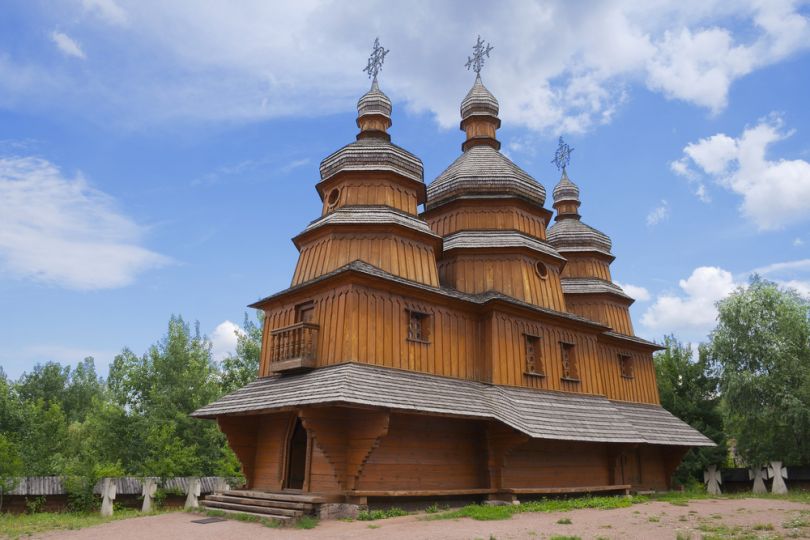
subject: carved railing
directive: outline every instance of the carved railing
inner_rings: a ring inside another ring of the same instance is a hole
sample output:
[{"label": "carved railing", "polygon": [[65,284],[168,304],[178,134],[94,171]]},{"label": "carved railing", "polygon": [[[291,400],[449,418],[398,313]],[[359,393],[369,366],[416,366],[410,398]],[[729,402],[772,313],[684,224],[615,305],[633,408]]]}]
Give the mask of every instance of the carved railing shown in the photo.
[{"label": "carved railing", "polygon": [[270,357],[272,371],[281,371],[315,367],[319,325],[306,322],[301,322],[271,331]]}]

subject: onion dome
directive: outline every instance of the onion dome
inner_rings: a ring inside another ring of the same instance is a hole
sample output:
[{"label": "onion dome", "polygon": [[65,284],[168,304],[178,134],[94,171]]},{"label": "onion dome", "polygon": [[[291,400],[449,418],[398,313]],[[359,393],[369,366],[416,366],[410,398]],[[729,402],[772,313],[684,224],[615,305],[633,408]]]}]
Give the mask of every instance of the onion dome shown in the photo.
[{"label": "onion dome", "polygon": [[552,246],[562,253],[577,251],[596,251],[612,257],[612,242],[606,234],[582,222],[578,219],[564,219],[557,222],[548,230],[547,239]]},{"label": "onion dome", "polygon": [[482,145],[469,148],[428,186],[428,198],[426,207],[430,209],[457,198],[475,196],[511,196],[527,200],[540,206],[544,204],[546,195],[544,187],[519,167],[498,151],[489,146]]},{"label": "onion dome", "polygon": [[321,180],[325,181],[342,172],[351,171],[355,172],[368,171],[388,171],[418,182],[423,182],[423,165],[420,159],[406,150],[386,140],[377,138],[363,138],[349,144],[323,159],[320,165],[320,172]]},{"label": "onion dome", "polygon": [[358,112],[358,128],[360,119],[367,115],[378,115],[387,117],[390,121],[392,109],[392,103],[388,96],[381,91],[376,78],[372,82],[371,89],[359,99],[357,106]]},{"label": "onion dome", "polygon": [[462,121],[473,115],[487,115],[497,117],[499,110],[499,105],[497,100],[493,95],[483,84],[480,75],[478,75],[473,86],[468,93],[462,102],[460,109]]},{"label": "onion dome", "polygon": [[563,172],[559,182],[555,187],[553,191],[554,204],[565,201],[570,201],[578,203],[580,202],[579,195],[580,195],[580,191],[577,185],[572,182],[568,177],[566,172],[563,168]]}]

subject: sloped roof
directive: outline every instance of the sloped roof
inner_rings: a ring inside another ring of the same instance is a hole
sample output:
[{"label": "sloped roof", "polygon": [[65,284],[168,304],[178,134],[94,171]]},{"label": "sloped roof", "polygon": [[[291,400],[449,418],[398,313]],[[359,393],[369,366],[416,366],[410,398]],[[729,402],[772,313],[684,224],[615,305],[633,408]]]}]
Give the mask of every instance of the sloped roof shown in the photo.
[{"label": "sloped roof", "polygon": [[492,93],[484,86],[479,74],[476,79],[473,85],[461,103],[460,109],[462,120],[474,115],[488,115],[497,117],[499,110],[499,103]]},{"label": "sloped roof", "polygon": [[714,446],[710,440],[660,407],[647,405],[639,406],[611,401],[603,397],[493,385],[472,381],[357,363],[346,363],[321,368],[304,374],[277,376],[260,379],[191,414],[196,418],[214,418],[221,415],[254,413],[307,405],[344,404],[390,408],[395,410],[497,420],[534,438],[596,442],[664,444],[683,446]]},{"label": "sloped roof", "polygon": [[600,252],[611,256],[612,241],[606,234],[582,222],[578,219],[570,218],[559,220],[547,231],[548,242],[560,252],[588,250]]},{"label": "sloped roof", "polygon": [[374,114],[378,114],[390,119],[392,110],[392,104],[390,98],[379,89],[378,81],[375,78],[369,91],[360,98],[357,105],[358,113],[358,117]]},{"label": "sloped roof", "polygon": [[485,194],[510,195],[526,199],[542,206],[545,201],[546,192],[544,187],[500,152],[487,145],[477,145],[468,149],[458,158],[427,187],[427,201],[425,206],[429,209],[462,195]]},{"label": "sloped roof", "polygon": [[419,182],[423,182],[423,165],[419,158],[400,147],[380,138],[362,138],[343,147],[325,158],[320,165],[321,180],[324,181],[343,171],[369,171],[374,172],[389,171]]},{"label": "sloped roof", "polygon": [[443,251],[447,251],[455,249],[495,248],[512,247],[523,247],[551,256],[564,262],[566,260],[551,246],[545,242],[517,231],[489,230],[464,230],[449,235],[444,238]]},{"label": "sloped roof", "polygon": [[571,201],[580,202],[579,195],[580,197],[580,191],[577,185],[572,182],[568,177],[564,169],[559,182],[554,188],[552,193],[554,202]]},{"label": "sloped roof", "polygon": [[587,294],[604,293],[613,294],[630,300],[634,300],[629,296],[618,286],[611,282],[596,278],[562,278],[561,283],[564,294]]},{"label": "sloped roof", "polygon": [[345,206],[337,209],[313,221],[302,232],[308,232],[327,224],[396,224],[434,237],[440,238],[429,226],[425,221],[417,217],[386,206]]}]

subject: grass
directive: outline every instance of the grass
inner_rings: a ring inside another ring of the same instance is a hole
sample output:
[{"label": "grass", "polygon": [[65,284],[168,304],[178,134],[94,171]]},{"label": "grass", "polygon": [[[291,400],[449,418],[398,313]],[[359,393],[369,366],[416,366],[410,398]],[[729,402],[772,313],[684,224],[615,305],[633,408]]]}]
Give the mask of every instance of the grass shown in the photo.
[{"label": "grass", "polygon": [[259,523],[266,527],[273,528],[278,528],[282,526],[282,522],[277,520],[247,514],[229,513],[214,509],[191,509],[187,512],[194,513],[201,513],[209,517],[219,517],[219,518],[246,522]]},{"label": "grass", "polygon": [[572,524],[572,520],[571,519],[567,517],[562,517],[564,518],[560,518],[557,522],[557,524],[563,524],[568,525]]},{"label": "grass", "polygon": [[366,510],[359,512],[359,513],[356,519],[360,521],[370,521],[384,519],[409,515],[409,512],[399,508],[394,507],[383,510]]},{"label": "grass", "polygon": [[427,520],[470,518],[483,521],[510,519],[514,514],[526,512],[556,512],[587,508],[606,509],[611,509],[628,507],[634,504],[647,501],[647,497],[627,497],[621,496],[613,497],[606,496],[602,497],[585,497],[566,499],[543,499],[536,501],[531,501],[517,505],[503,505],[497,506],[472,504],[456,510],[431,514],[422,518]]},{"label": "grass", "polygon": [[0,514],[0,538],[15,539],[53,530],[74,530],[93,526],[112,521],[154,514],[144,514],[134,509],[121,509],[116,511],[112,517],[103,517],[98,513],[45,512],[30,514]]},{"label": "grass", "polygon": [[316,527],[319,522],[318,518],[311,516],[303,516],[295,522],[295,527],[299,529],[312,529]]}]

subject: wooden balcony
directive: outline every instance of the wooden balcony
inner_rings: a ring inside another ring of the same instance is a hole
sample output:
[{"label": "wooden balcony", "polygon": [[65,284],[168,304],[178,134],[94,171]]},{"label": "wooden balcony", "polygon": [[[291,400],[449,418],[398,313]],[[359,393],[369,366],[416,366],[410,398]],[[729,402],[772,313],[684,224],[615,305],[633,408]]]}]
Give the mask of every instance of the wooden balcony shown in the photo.
[{"label": "wooden balcony", "polygon": [[319,325],[305,322],[300,322],[293,325],[271,331],[270,350],[270,369],[274,372],[294,371],[315,368],[317,356],[317,345]]}]

